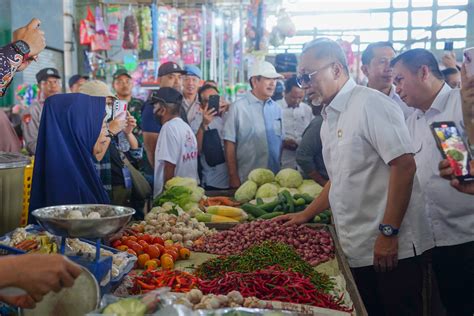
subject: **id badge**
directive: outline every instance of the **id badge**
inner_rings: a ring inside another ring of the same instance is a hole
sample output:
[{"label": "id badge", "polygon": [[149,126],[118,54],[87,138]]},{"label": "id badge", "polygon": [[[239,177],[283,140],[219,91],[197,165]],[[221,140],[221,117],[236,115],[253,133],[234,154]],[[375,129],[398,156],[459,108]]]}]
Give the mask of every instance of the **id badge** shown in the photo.
[{"label": "id badge", "polygon": [[130,171],[125,165],[122,169],[123,176],[124,180],[124,185],[126,189],[131,189],[132,187],[132,180]]}]

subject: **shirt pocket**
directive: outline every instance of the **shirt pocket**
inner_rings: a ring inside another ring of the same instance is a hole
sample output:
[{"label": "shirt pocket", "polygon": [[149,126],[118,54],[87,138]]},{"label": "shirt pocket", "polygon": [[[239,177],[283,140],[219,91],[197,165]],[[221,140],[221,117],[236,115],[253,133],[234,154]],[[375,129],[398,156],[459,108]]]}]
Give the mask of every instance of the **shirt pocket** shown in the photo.
[{"label": "shirt pocket", "polygon": [[374,162],[378,157],[369,143],[359,136],[352,136],[352,137],[342,140],[338,144],[338,157],[337,159],[339,168],[346,174],[357,174],[362,172],[366,170],[368,166]]},{"label": "shirt pocket", "polygon": [[273,125],[274,132],[276,135],[277,136],[282,136],[283,129],[282,125],[282,121],[280,117],[279,119],[274,120]]}]

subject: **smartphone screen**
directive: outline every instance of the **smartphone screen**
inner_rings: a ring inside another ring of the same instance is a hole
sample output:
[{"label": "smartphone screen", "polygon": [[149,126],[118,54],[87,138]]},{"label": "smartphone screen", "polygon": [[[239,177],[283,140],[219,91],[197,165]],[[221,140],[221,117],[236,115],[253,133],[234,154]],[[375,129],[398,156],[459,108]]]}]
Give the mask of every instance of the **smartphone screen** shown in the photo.
[{"label": "smartphone screen", "polygon": [[448,160],[455,175],[460,181],[469,181],[474,180],[474,177],[470,176],[470,172],[469,163],[471,159],[468,149],[461,136],[461,135],[454,122],[438,122],[431,124],[431,128],[443,157]]},{"label": "smartphone screen", "polygon": [[453,42],[451,41],[446,41],[444,44],[444,51],[453,51]]},{"label": "smartphone screen", "polygon": [[128,104],[127,101],[119,100],[115,100],[114,103],[112,112],[113,116],[113,119],[120,118],[118,117],[125,119],[126,117],[127,108]]},{"label": "smartphone screen", "polygon": [[216,112],[219,112],[220,98],[220,96],[218,95],[211,95],[209,98],[208,104],[208,108],[210,109],[214,108]]}]

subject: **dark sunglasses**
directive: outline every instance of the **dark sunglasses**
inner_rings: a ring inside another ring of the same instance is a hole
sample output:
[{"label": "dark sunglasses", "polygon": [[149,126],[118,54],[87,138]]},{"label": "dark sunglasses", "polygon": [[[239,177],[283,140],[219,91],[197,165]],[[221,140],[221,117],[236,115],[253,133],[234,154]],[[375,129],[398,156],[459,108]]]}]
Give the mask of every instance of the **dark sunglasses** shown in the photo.
[{"label": "dark sunglasses", "polygon": [[311,73],[307,74],[301,74],[296,77],[296,81],[299,87],[302,88],[310,83],[313,76],[315,75],[326,68],[327,68],[336,63],[334,62],[332,62],[316,70]]}]

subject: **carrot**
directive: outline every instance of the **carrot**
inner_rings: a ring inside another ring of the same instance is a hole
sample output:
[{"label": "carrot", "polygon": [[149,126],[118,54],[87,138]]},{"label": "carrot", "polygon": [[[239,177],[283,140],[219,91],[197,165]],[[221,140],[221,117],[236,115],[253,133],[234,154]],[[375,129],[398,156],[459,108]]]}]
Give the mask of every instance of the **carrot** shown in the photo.
[{"label": "carrot", "polygon": [[[223,196],[216,196],[214,197],[208,197],[208,200],[209,204],[214,203],[211,205],[221,205],[232,206],[236,206],[240,204],[236,202],[231,199],[231,198]],[[220,204],[217,204],[218,203]]]}]

